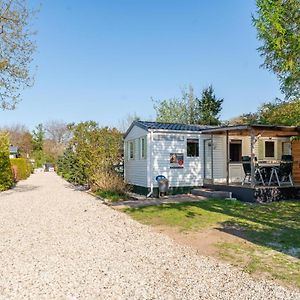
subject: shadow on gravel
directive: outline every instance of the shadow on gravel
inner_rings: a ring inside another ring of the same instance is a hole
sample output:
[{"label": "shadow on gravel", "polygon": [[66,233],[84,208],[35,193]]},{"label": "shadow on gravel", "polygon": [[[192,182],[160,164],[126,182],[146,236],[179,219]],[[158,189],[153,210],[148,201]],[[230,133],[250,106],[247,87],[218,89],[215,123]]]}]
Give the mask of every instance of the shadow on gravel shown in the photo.
[{"label": "shadow on gravel", "polygon": [[23,193],[28,192],[39,189],[39,186],[27,185],[22,185],[20,186],[16,186],[11,189],[4,192],[3,193],[4,195],[8,195],[13,194],[17,192],[18,193]]},{"label": "shadow on gravel", "polygon": [[90,189],[86,186],[78,185],[73,185],[69,183],[70,184],[64,184],[64,187],[71,190],[76,191],[87,191]]}]

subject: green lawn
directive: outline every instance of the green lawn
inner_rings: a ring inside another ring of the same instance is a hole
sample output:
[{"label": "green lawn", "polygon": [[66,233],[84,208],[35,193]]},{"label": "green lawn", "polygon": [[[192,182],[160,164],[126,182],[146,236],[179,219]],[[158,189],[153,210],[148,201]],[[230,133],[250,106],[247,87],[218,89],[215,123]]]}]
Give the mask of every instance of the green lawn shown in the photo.
[{"label": "green lawn", "polygon": [[218,249],[218,256],[227,261],[242,268],[247,272],[256,274],[264,273],[271,277],[300,288],[300,202],[290,201],[265,204],[246,204],[238,201],[224,200],[217,199],[191,203],[168,204],[135,209],[128,209],[124,211],[142,223],[152,225],[161,225],[176,228],[181,232],[197,231],[211,227],[217,227],[224,231],[238,236],[242,238],[240,241],[246,240],[252,243],[220,243],[217,245]]}]

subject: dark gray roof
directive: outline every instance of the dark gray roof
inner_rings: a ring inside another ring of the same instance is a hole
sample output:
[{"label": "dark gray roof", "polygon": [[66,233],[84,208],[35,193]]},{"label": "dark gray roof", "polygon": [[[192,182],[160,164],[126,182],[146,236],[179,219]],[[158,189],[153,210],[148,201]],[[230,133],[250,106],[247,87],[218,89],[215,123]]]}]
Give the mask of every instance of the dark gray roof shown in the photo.
[{"label": "dark gray roof", "polygon": [[300,126],[282,126],[274,125],[254,124],[250,125],[250,124],[235,125],[217,126],[193,125],[173,123],[152,122],[148,121],[134,121],[126,132],[125,137],[126,137],[133,127],[133,126],[137,126],[143,129],[148,130],[152,129],[153,130],[159,130],[182,131],[191,131],[214,134],[215,133],[219,133],[227,131],[237,131],[255,129],[282,131],[287,131],[292,130],[296,133],[300,134]]},{"label": "dark gray roof", "polygon": [[10,154],[17,154],[18,152],[18,147],[14,146],[9,146]]},{"label": "dark gray roof", "polygon": [[207,126],[193,125],[184,124],[172,123],[151,122],[148,121],[138,121],[137,120],[136,125],[144,128],[145,129],[153,129],[170,130],[189,131],[199,131],[205,128],[207,128]]},{"label": "dark gray roof", "polygon": [[125,138],[131,130],[133,126],[137,126],[143,129],[148,130],[152,129],[157,130],[161,130],[180,131],[192,131],[199,132],[205,129],[211,128],[211,126],[199,125],[190,125],[186,124],[170,123],[157,122],[143,121],[134,121],[125,134]]}]

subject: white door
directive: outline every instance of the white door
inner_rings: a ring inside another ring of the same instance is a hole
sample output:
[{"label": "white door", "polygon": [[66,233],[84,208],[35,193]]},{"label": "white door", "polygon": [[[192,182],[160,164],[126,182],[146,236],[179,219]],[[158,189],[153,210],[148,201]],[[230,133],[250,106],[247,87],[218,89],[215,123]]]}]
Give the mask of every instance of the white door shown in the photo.
[{"label": "white door", "polygon": [[206,139],[208,140],[204,140],[204,180],[209,181],[213,180],[212,179],[212,143],[211,139]]}]

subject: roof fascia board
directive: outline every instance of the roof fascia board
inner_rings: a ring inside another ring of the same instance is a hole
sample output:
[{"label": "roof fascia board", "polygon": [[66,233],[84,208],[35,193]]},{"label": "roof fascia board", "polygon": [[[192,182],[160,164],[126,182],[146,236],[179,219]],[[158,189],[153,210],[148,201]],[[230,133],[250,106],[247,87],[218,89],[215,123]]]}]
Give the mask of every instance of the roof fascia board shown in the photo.
[{"label": "roof fascia board", "polygon": [[194,134],[201,134],[202,132],[203,131],[199,129],[199,131],[195,131],[183,130],[176,130],[160,129],[152,129],[153,133],[176,133],[180,134],[181,132],[181,134],[185,133]]},{"label": "roof fascia board", "polygon": [[136,126],[140,128],[145,130],[145,131],[149,132],[149,129],[145,126],[141,124],[141,123],[137,121],[133,121],[131,125],[126,132],[127,133],[125,133],[123,138],[125,139],[128,135],[134,126]]}]

